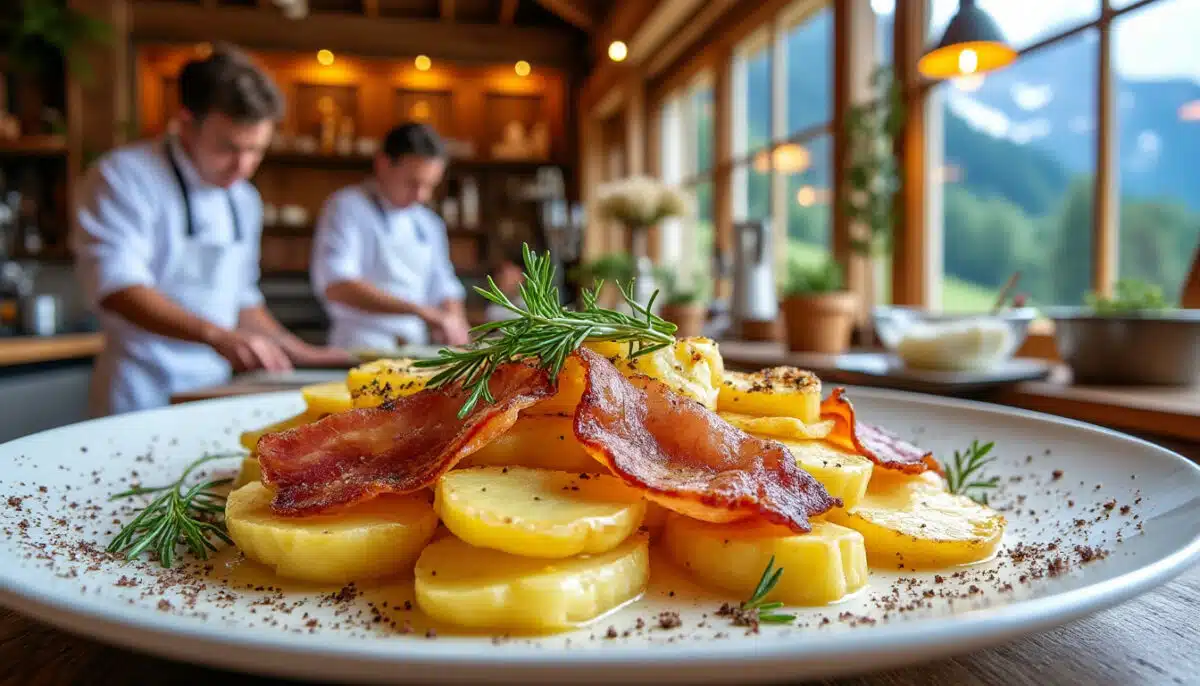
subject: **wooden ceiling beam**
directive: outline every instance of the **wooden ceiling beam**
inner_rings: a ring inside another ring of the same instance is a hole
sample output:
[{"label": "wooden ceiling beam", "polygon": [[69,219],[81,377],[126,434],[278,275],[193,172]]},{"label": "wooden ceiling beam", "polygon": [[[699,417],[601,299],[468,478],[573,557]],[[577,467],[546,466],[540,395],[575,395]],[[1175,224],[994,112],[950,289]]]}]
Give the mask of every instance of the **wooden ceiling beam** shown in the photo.
[{"label": "wooden ceiling beam", "polygon": [[455,0],[439,0],[440,14],[441,20],[445,22],[455,22]]},{"label": "wooden ceiling beam", "polygon": [[590,5],[583,0],[537,0],[538,4],[556,15],[565,21],[582,30],[591,32],[598,22],[598,18],[594,14]]},{"label": "wooden ceiling beam", "polygon": [[244,7],[221,7],[212,11],[195,6],[132,2],[132,40],[140,42],[192,43],[226,41],[253,49],[306,51],[324,48],[360,55],[406,57],[417,54],[427,54],[438,59],[467,62],[504,62],[522,59],[555,68],[578,69],[585,60],[577,36],[568,31],[543,28],[460,23],[330,14],[296,20],[285,20],[272,13]]},{"label": "wooden ceiling beam", "polygon": [[519,0],[502,0],[501,5],[499,19],[499,23],[506,26],[513,25]]}]

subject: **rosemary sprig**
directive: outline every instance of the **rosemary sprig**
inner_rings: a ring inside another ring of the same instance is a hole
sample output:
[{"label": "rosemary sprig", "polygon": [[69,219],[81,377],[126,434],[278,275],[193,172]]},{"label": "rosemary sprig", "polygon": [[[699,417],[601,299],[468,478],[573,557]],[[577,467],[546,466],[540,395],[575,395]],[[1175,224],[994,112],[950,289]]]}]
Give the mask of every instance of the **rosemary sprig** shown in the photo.
[{"label": "rosemary sprig", "polygon": [[229,544],[233,541],[227,536],[224,521],[224,508],[226,496],[214,490],[233,482],[231,478],[208,480],[185,488],[188,477],[201,465],[217,460],[245,456],[241,453],[225,453],[205,456],[191,463],[178,480],[169,485],[154,487],[137,487],[111,496],[109,501],[145,494],[160,494],[117,534],[107,548],[110,553],[123,553],[126,559],[134,559],[147,550],[155,551],[163,568],[173,567],[176,546],[183,543],[193,555],[206,560],[209,552],[218,550],[210,538],[215,537]]},{"label": "rosemary sprig", "polygon": [[986,479],[982,477],[982,469],[995,460],[995,456],[987,457],[994,446],[994,442],[981,443],[977,440],[973,440],[970,446],[964,451],[955,451],[952,464],[944,465],[948,491],[955,494],[965,495],[985,505],[988,503],[987,491],[996,488],[999,484],[999,476],[994,476]]},{"label": "rosemary sprig", "polygon": [[777,584],[783,573],[783,568],[774,569],[775,559],[773,555],[767,565],[754,592],[749,599],[740,604],[739,609],[745,612],[753,611],[757,613],[757,620],[761,623],[789,623],[795,619],[796,615],[792,614],[773,612],[785,604],[777,601],[766,602],[765,598]]},{"label": "rosemary sprig", "polygon": [[473,328],[474,343],[465,350],[441,349],[435,359],[417,361],[416,367],[441,369],[430,381],[430,387],[459,381],[470,393],[458,415],[463,418],[481,401],[488,403],[495,401],[488,388],[489,380],[498,367],[511,361],[532,360],[556,377],[569,356],[586,341],[615,341],[629,344],[629,356],[634,357],[653,352],[674,343],[675,326],[650,312],[657,293],[644,305],[635,301],[629,284],[617,284],[633,312],[632,316],[600,307],[597,302],[603,282],[599,280],[593,288],[582,291],[582,309],[574,311],[562,307],[555,281],[555,272],[549,253],[539,255],[531,251],[526,243],[523,248],[525,275],[520,291],[523,307],[513,303],[489,276],[488,287],[474,289],[485,299],[516,314],[516,318],[487,323]]}]

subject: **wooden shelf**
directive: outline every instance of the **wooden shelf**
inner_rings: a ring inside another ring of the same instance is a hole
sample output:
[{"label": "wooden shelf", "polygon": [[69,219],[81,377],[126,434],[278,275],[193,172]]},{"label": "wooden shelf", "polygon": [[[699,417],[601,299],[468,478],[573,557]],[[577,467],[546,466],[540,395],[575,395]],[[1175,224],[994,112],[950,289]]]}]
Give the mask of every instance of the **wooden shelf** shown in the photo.
[{"label": "wooden shelf", "polygon": [[57,135],[37,135],[8,140],[0,140],[0,156],[45,157],[64,157],[67,153],[67,144],[65,136]]},{"label": "wooden shelf", "polygon": [[[263,164],[271,164],[283,166],[319,168],[324,169],[370,169],[373,157],[355,154],[345,155],[318,153],[286,152],[268,152],[263,160]],[[532,171],[542,167],[564,167],[563,163],[552,160],[515,160],[454,158],[448,163],[450,174],[466,171],[470,172],[495,171],[523,172]]]}]

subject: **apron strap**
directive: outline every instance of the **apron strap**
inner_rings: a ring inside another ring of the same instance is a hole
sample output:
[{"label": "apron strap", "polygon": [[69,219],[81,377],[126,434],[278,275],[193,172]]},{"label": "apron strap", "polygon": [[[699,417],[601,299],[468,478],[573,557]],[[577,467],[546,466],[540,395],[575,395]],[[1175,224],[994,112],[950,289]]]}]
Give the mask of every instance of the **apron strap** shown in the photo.
[{"label": "apron strap", "polygon": [[[390,230],[389,215],[377,190],[368,188],[366,192],[377,212],[384,226],[385,232]],[[414,219],[412,223],[418,241],[423,244],[426,242],[425,234],[419,222]]]},{"label": "apron strap", "polygon": [[[183,203],[185,216],[185,230],[187,238],[195,238],[196,231],[188,188],[180,166],[168,141],[164,142],[165,153],[177,183]],[[244,235],[239,215],[230,189],[224,189],[233,225],[234,243],[240,243]]]}]

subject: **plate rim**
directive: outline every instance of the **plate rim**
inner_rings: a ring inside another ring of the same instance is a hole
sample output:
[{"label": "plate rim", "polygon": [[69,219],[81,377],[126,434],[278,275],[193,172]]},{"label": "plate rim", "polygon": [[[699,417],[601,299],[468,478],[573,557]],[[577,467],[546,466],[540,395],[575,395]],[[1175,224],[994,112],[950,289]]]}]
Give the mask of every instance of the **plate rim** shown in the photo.
[{"label": "plate rim", "polygon": [[[401,663],[414,670],[404,678],[448,677],[446,670],[486,678],[492,670],[523,670],[526,678],[550,677],[564,670],[588,670],[591,678],[611,678],[614,671],[638,670],[640,675],[662,679],[711,677],[715,666],[803,671],[805,663],[819,659],[822,674],[848,673],[911,661],[910,655],[943,656],[972,650],[1067,623],[1122,602],[1172,580],[1200,561],[1199,533],[1187,543],[1152,561],[1112,578],[1009,604],[905,623],[887,624],[856,632],[849,641],[845,635],[803,631],[803,641],[791,636],[762,636],[749,643],[740,640],[680,642],[674,645],[606,646],[599,649],[553,650],[517,644],[466,655],[469,646],[480,646],[480,638],[445,637],[426,642],[301,635],[269,632],[187,617],[167,617],[139,607],[114,606],[109,599],[70,595],[21,583],[0,567],[0,604],[26,616],[91,639],[173,659],[259,673],[313,678],[345,677],[349,672],[368,679],[380,667]],[[1189,470],[1200,479],[1200,466],[1178,453],[1145,439],[1082,421],[980,401],[861,386],[847,386],[852,394],[877,396],[888,400],[972,410],[1070,427],[1121,441],[1131,441]],[[147,411],[138,415],[176,414],[193,405],[244,404],[251,398],[273,402],[300,396],[297,390],[206,400]],[[112,418],[100,418],[46,431],[4,445],[71,431]],[[851,658],[871,655],[858,670]],[[848,662],[842,670],[831,662]]]}]

